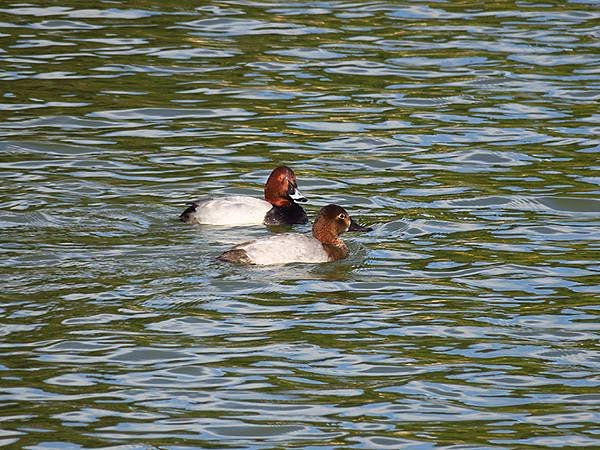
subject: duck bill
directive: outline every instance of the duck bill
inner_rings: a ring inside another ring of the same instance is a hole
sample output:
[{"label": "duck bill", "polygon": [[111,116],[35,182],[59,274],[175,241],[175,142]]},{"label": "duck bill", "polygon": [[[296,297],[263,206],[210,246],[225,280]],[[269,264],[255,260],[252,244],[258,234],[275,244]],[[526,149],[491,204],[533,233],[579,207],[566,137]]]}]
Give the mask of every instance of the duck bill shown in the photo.
[{"label": "duck bill", "polygon": [[306,202],[308,201],[300,191],[297,187],[297,186],[290,184],[288,191],[288,195],[290,199],[294,200],[296,202]]},{"label": "duck bill", "polygon": [[351,218],[350,227],[349,225],[348,231],[361,232],[366,232],[374,230],[370,227],[366,227],[359,224]]}]

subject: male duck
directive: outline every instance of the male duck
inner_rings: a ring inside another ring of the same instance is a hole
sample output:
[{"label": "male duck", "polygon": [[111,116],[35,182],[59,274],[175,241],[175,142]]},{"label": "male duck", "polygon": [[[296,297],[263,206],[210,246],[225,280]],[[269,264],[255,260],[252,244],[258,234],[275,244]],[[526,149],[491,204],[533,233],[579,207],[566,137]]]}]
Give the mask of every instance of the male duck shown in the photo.
[{"label": "male duck", "polygon": [[264,191],[265,200],[247,196],[229,196],[220,198],[200,200],[191,203],[189,207],[178,218],[183,222],[192,223],[218,225],[239,225],[264,224],[268,225],[303,224],[309,222],[306,213],[296,202],[307,202],[305,198],[298,189],[295,175],[292,169],[286,166],[279,166],[272,171],[266,183]]},{"label": "male duck", "polygon": [[333,204],[323,207],[320,211],[313,225],[312,230],[313,237],[296,233],[287,233],[274,235],[269,237],[243,243],[222,254],[219,259],[223,261],[239,263],[264,265],[277,264],[283,264],[295,262],[310,263],[317,263],[333,261],[348,257],[348,248],[340,238],[341,234],[347,231],[371,231],[372,229],[359,225],[352,219],[344,208]]}]

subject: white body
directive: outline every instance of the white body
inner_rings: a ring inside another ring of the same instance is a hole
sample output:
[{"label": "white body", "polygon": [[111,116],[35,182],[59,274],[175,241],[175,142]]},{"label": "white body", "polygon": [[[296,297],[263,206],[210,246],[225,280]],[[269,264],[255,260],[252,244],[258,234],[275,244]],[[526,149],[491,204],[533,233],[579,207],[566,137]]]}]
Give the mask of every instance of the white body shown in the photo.
[{"label": "white body", "polygon": [[230,196],[214,199],[209,199],[198,202],[196,209],[190,216],[190,221],[201,224],[222,225],[234,225],[261,224],[264,222],[266,213],[274,207],[263,199],[245,196]]},{"label": "white body", "polygon": [[284,233],[252,241],[237,246],[233,249],[243,249],[250,259],[252,263],[262,265],[294,263],[292,262],[312,263],[329,262],[329,256],[325,250],[321,242],[314,238],[309,236],[295,233]]}]

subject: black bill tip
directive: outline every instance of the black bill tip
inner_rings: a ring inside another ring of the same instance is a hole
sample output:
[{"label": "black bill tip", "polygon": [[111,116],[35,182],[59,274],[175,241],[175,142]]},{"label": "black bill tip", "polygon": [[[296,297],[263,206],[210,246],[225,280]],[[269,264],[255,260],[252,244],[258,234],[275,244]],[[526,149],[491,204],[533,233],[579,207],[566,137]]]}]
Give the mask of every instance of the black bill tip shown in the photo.
[{"label": "black bill tip", "polygon": [[351,222],[348,231],[360,232],[364,232],[373,231],[373,228],[369,227],[366,227],[359,224],[351,218]]}]

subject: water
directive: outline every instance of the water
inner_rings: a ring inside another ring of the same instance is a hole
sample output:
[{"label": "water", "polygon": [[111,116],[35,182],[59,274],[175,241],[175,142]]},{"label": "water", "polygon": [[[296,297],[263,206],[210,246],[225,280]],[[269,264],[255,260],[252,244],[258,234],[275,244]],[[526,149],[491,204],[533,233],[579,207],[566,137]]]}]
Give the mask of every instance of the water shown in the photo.
[{"label": "water", "polygon": [[[231,0],[218,2],[38,2],[6,2],[0,9],[0,187],[0,297],[0,444],[23,449],[131,448],[337,449],[346,448],[600,448],[599,253],[600,228],[598,7],[596,2],[494,2],[484,6],[450,2],[292,2]],[[271,169],[282,162],[295,169],[312,218],[322,205],[338,202],[375,231],[346,237],[352,257],[336,263],[259,268],[223,265],[214,258],[233,244],[286,229],[195,227],[175,221],[187,201],[206,195],[232,193],[259,195]]]}]

